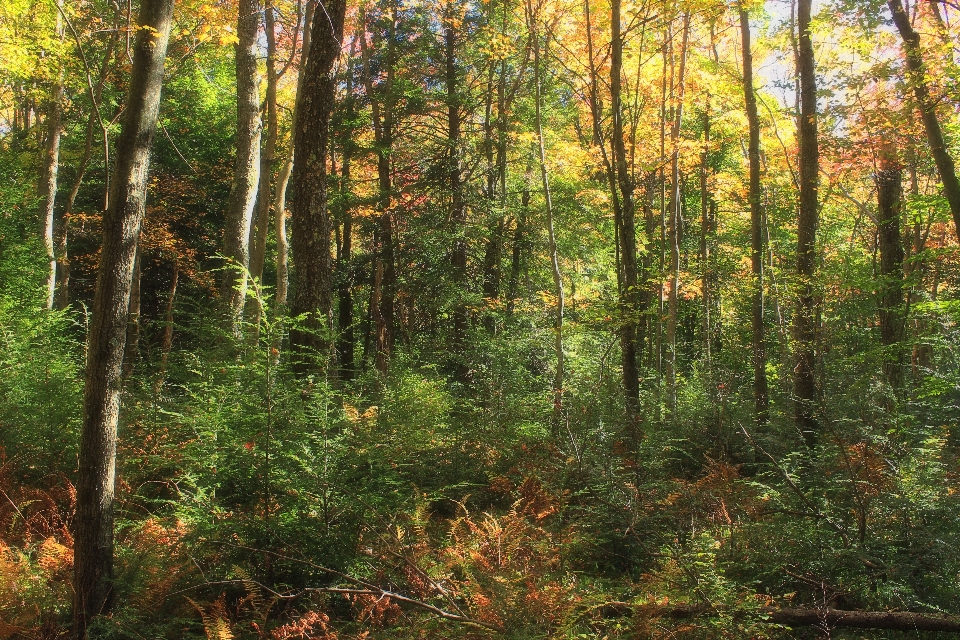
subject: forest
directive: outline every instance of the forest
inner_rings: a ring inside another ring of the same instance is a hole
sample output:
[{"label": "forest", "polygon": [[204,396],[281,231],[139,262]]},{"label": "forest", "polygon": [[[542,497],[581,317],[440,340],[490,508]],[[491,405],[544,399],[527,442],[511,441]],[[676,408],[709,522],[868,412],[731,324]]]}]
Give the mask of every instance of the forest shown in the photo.
[{"label": "forest", "polygon": [[0,640],[232,640],[947,638],[960,632],[960,427],[960,128],[960,4],[948,0],[6,0],[0,3]]}]

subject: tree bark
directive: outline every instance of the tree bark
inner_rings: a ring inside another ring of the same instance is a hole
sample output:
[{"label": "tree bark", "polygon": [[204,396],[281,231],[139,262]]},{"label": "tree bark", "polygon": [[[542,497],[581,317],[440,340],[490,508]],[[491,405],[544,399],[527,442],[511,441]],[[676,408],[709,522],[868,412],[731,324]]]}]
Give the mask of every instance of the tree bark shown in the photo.
[{"label": "tree bark", "polygon": [[[275,305],[279,313],[285,311],[288,300],[289,276],[289,251],[286,220],[286,197],[288,185],[293,170],[295,151],[294,137],[292,133],[286,160],[277,179],[274,208],[276,212],[274,220],[277,249],[277,284]],[[305,67],[311,44],[311,27],[316,6],[316,0],[308,0],[304,11],[302,32],[301,59],[297,82],[298,90],[302,86]],[[296,104],[294,110],[294,121],[296,121]],[[275,347],[279,350],[279,339]]]},{"label": "tree bark", "polygon": [[[467,265],[466,218],[467,210],[463,191],[462,170],[460,162],[461,144],[459,81],[456,56],[456,31],[452,23],[454,15],[447,15],[447,24],[444,31],[446,99],[447,103],[448,163],[447,170],[451,196],[450,205],[450,218],[452,227],[453,243],[451,254],[451,267],[454,290],[453,330],[452,343],[453,366],[455,379],[462,384],[467,382],[469,368],[466,359],[466,338],[468,317],[465,298],[467,294]],[[452,4],[447,4],[447,12],[453,12]]]},{"label": "tree bark", "polygon": [[814,282],[817,258],[816,241],[818,222],[819,158],[815,63],[810,29],[812,0],[798,0],[798,52],[797,63],[800,82],[800,114],[798,126],[799,152],[799,182],[800,192],[797,235],[797,276],[799,293],[794,328],[796,347],[796,365],[794,371],[795,417],[797,427],[811,448],[816,442],[819,426],[815,413],[817,394],[815,371],[815,348],[817,315]]},{"label": "tree bark", "polygon": [[[276,69],[276,61],[277,51],[273,0],[266,0],[264,8],[264,22],[267,47],[266,74],[267,85],[265,101],[267,120],[267,136],[260,159],[259,182],[254,221],[250,234],[250,253],[249,276],[258,282],[262,281],[270,223],[272,175],[278,137],[277,86],[279,78]],[[250,302],[251,317],[250,321],[254,343],[259,335],[259,327],[262,310],[262,303],[259,299]]]},{"label": "tree bark", "polygon": [[680,155],[679,141],[682,121],[685,86],[685,74],[690,25],[690,14],[685,12],[684,17],[679,69],[677,79],[678,88],[675,100],[676,104],[671,132],[672,153],[671,158],[671,195],[668,226],[668,240],[670,247],[670,253],[667,326],[665,340],[665,364],[666,392],[665,405],[671,413],[675,410],[677,400],[676,341],[677,321],[679,305],[679,275],[680,267],[679,226],[681,218],[681,191],[679,165]]},{"label": "tree bark", "polygon": [[117,427],[120,407],[121,373],[134,262],[145,206],[149,162],[159,106],[165,56],[173,11],[173,0],[143,0],[137,23],[151,28],[138,30],[122,129],[116,144],[117,154],[115,174],[108,207],[103,219],[103,242],[87,348],[84,395],[84,413],[80,447],[75,526],[74,597],[74,638],[85,638],[88,626],[95,616],[107,613],[112,606],[114,495]]},{"label": "tree bark", "polygon": [[903,381],[901,344],[905,327],[904,299],[903,295],[904,283],[904,251],[900,223],[901,214],[902,168],[898,160],[895,144],[888,141],[880,150],[876,181],[878,196],[878,229],[880,260],[879,317],[881,340],[884,346],[883,373],[888,383],[895,389],[900,389]]},{"label": "tree bark", "polygon": [[[613,202],[621,268],[620,304],[622,317],[620,333],[622,365],[622,381],[627,412],[631,422],[636,419],[639,406],[639,374],[637,341],[638,281],[634,186],[632,173],[629,169],[624,137],[623,108],[621,97],[623,49],[623,37],[621,31],[621,0],[611,0],[611,93],[613,169],[616,185]],[[595,126],[595,136],[599,134],[599,104],[593,107]],[[592,50],[592,36],[587,42]],[[595,87],[591,86],[591,92],[595,94]],[[600,99],[594,95],[595,102]]]},{"label": "tree bark", "polygon": [[751,39],[749,16],[742,2],[738,2],[742,46],[743,86],[749,133],[748,152],[749,174],[749,198],[751,217],[751,263],[753,279],[751,296],[752,340],[752,354],[754,373],[754,420],[759,427],[768,422],[768,386],[766,374],[766,346],[764,320],[764,233],[761,182],[760,147],[760,129],[756,98],[754,90]]},{"label": "tree bark", "polygon": [[912,87],[933,157],[942,183],[944,196],[948,201],[955,224],[955,230],[960,234],[960,180],[957,175],[954,162],[949,152],[936,112],[937,101],[931,97],[920,47],[920,36],[913,28],[901,0],[888,0],[887,4],[903,42],[909,81]]},{"label": "tree bark", "polygon": [[55,204],[58,187],[58,177],[60,146],[62,130],[61,104],[64,90],[62,81],[57,79],[54,83],[47,109],[45,159],[41,183],[41,211],[43,222],[43,238],[49,266],[47,275],[45,308],[49,310],[53,309],[56,290],[57,272],[57,260],[55,230]]},{"label": "tree bark", "polygon": [[393,348],[395,327],[396,276],[394,256],[394,232],[392,202],[392,180],[391,153],[393,145],[395,99],[393,92],[395,69],[395,49],[397,14],[396,4],[389,6],[389,22],[386,47],[385,74],[384,84],[375,91],[370,60],[371,55],[365,35],[361,35],[361,47],[364,64],[365,89],[370,103],[377,157],[379,226],[375,235],[374,289],[377,293],[376,300],[371,299],[370,316],[374,330],[375,368],[382,374],[386,374]]},{"label": "tree bark", "polygon": [[340,54],[343,35],[346,0],[328,0],[324,10],[315,11],[311,31],[311,44],[297,101],[294,128],[295,159],[292,178],[294,191],[292,200],[293,256],[297,271],[297,285],[291,310],[294,315],[307,314],[304,325],[291,332],[291,349],[295,353],[302,371],[313,369],[311,361],[326,364],[331,356],[332,304],[332,274],[331,246],[332,222],[327,201],[327,159],[329,151],[329,125],[335,97],[334,64]]},{"label": "tree bark", "polygon": [[164,317],[164,328],[161,346],[161,358],[160,367],[157,380],[155,384],[155,389],[158,390],[162,386],[166,373],[170,354],[172,349],[174,322],[174,315],[175,301],[179,278],[179,271],[180,265],[179,258],[175,255],[173,261],[171,280],[170,288],[168,294]]},{"label": "tree bark", "polygon": [[[553,423],[556,428],[562,420],[563,406],[564,354],[563,348],[564,292],[562,276],[559,265],[558,251],[556,242],[553,205],[550,189],[550,180],[546,159],[542,120],[542,80],[540,39],[538,24],[539,17],[535,12],[531,0],[527,0],[526,8],[528,24],[528,29],[532,32],[534,57],[535,123],[541,179],[543,189],[547,222],[548,245],[556,299],[556,306],[553,329],[556,366],[553,384]],[[545,41],[549,42],[549,33]]]},{"label": "tree bark", "polygon": [[138,238],[136,256],[135,254],[127,325],[127,335],[124,353],[123,374],[124,381],[132,376],[139,355],[140,322],[141,306],[141,250]]},{"label": "tree bark", "polygon": [[700,266],[703,309],[701,326],[704,374],[704,382],[708,397],[712,406],[716,407],[716,389],[714,383],[712,349],[712,307],[713,303],[711,255],[712,245],[712,228],[710,212],[713,199],[710,190],[710,137],[711,129],[710,96],[708,92],[703,115],[703,133],[704,139],[700,170],[701,221],[700,226]]},{"label": "tree bark", "polygon": [[338,335],[337,352],[341,379],[346,381],[354,378],[355,368],[355,333],[353,315],[353,288],[354,282],[352,257],[353,231],[351,172],[351,163],[354,147],[353,137],[354,133],[353,123],[356,116],[353,79],[355,49],[357,42],[356,37],[351,44],[350,60],[347,67],[345,94],[343,111],[346,124],[342,133],[341,151],[342,157],[339,185],[339,210],[342,228],[342,239],[337,257],[336,267],[338,278],[338,317],[337,321]]},{"label": "tree bark", "polygon": [[223,272],[222,299],[234,336],[239,337],[241,333],[250,262],[250,231],[260,175],[260,151],[262,124],[259,113],[259,75],[257,67],[257,40],[259,29],[259,0],[238,0],[238,43],[236,48],[237,110],[237,152],[232,189],[224,233],[224,253],[228,261]]}]

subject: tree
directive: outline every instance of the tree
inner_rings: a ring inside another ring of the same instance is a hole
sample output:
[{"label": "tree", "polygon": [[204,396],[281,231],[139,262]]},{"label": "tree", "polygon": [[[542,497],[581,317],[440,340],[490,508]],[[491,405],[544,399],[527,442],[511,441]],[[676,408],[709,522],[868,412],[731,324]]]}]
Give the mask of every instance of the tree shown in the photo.
[{"label": "tree", "polygon": [[302,368],[308,369],[307,359],[313,357],[323,361],[329,358],[330,334],[333,328],[332,299],[333,273],[331,255],[332,220],[328,209],[327,190],[327,161],[329,153],[330,121],[335,95],[334,63],[341,53],[346,0],[329,0],[321,10],[315,10],[311,27],[311,42],[297,99],[294,138],[293,196],[291,209],[293,258],[296,268],[297,282],[291,312],[295,315],[305,314],[306,319],[302,328],[291,331],[291,348],[296,354]]},{"label": "tree", "polygon": [[748,154],[749,170],[749,197],[751,216],[751,267],[753,276],[752,291],[752,347],[753,355],[755,420],[758,425],[766,423],[768,416],[768,393],[766,371],[766,347],[764,323],[764,236],[760,166],[760,127],[753,78],[753,70],[749,16],[742,1],[738,4],[742,49],[743,73],[743,87],[749,132]]},{"label": "tree", "polygon": [[116,166],[107,210],[104,215],[101,257],[88,339],[84,391],[84,407],[75,516],[74,605],[74,638],[83,639],[94,616],[108,613],[113,603],[113,533],[117,427],[120,407],[121,375],[133,270],[145,205],[150,155],[159,107],[165,57],[173,12],[174,0],[143,0],[138,19],[139,28],[133,52],[133,62],[122,129],[116,145]]},{"label": "tree", "polygon": [[[264,22],[267,47],[266,72],[267,85],[265,103],[267,118],[267,135],[263,150],[260,156],[259,183],[256,206],[250,232],[250,251],[249,276],[258,282],[262,280],[264,267],[272,201],[271,196],[272,177],[279,132],[277,90],[277,85],[281,75],[276,68],[277,51],[275,10],[272,0],[266,0],[264,8]],[[251,320],[253,336],[259,335],[261,307],[260,301],[254,301]],[[276,214],[283,216],[282,210]]]},{"label": "tree", "polygon": [[[525,7],[528,25],[533,41],[534,65],[534,93],[535,107],[534,126],[536,135],[538,157],[544,200],[549,253],[556,306],[553,325],[555,360],[555,372],[552,389],[553,397],[553,424],[558,427],[562,418],[563,404],[564,358],[563,331],[565,296],[562,274],[560,270],[554,220],[554,211],[550,188],[550,177],[546,157],[543,128],[542,96],[542,81],[543,77],[542,60],[544,56],[541,51],[539,21],[544,4],[541,2],[535,6],[532,0],[527,0]],[[549,43],[551,35],[547,32],[545,42]]]},{"label": "tree", "polygon": [[[635,420],[639,395],[639,377],[637,327],[638,302],[639,298],[634,188],[633,175],[629,168],[625,145],[624,112],[621,96],[623,57],[623,46],[621,6],[620,0],[612,0],[611,5],[611,45],[610,90],[612,118],[612,140],[613,160],[611,186],[615,225],[619,244],[618,255],[622,266],[617,273],[622,273],[620,285],[621,311],[623,315],[621,333],[622,377],[628,413]],[[599,103],[591,108],[595,113],[595,137],[599,137]],[[591,79],[592,101],[597,104],[596,79]],[[592,68],[592,36],[588,33],[588,49]],[[589,0],[585,0],[588,23],[589,31]]]},{"label": "tree", "polygon": [[799,154],[799,206],[797,232],[797,285],[799,289],[794,324],[797,363],[794,372],[795,413],[796,425],[810,446],[816,442],[819,426],[815,413],[817,393],[815,362],[816,318],[815,276],[817,259],[816,238],[819,221],[819,157],[816,72],[811,30],[812,0],[798,0],[798,46],[797,65],[800,87],[800,110],[798,126]]},{"label": "tree", "polygon": [[454,310],[453,347],[455,378],[462,383],[467,382],[468,370],[466,358],[466,336],[468,321],[468,314],[465,300],[467,284],[467,244],[466,237],[467,209],[464,194],[461,160],[462,153],[459,72],[456,54],[457,40],[457,24],[463,20],[454,14],[454,4],[451,0],[446,7],[444,34],[445,76],[447,111],[447,142],[448,146],[447,169],[450,192],[450,217],[454,239],[451,254],[451,267],[456,299]]},{"label": "tree", "polygon": [[262,122],[260,118],[259,75],[257,64],[257,41],[259,30],[259,0],[238,0],[238,41],[236,47],[237,107],[237,154],[234,172],[234,180],[224,233],[224,253],[229,262],[224,271],[221,294],[234,334],[239,336],[248,283],[248,269],[250,265],[250,232],[260,176],[260,153]]},{"label": "tree", "polygon": [[[373,237],[375,256],[373,263],[372,283],[369,308],[369,322],[373,330],[373,341],[375,368],[382,373],[386,373],[394,340],[396,289],[395,240],[392,200],[392,178],[391,157],[394,141],[395,115],[397,100],[394,91],[396,68],[396,54],[397,8],[395,2],[389,2],[386,11],[386,49],[383,63],[383,82],[375,87],[371,46],[365,33],[360,35],[361,49],[363,61],[365,90],[371,107],[371,116],[377,160],[377,172],[379,225]],[[366,24],[365,14],[362,23]]]},{"label": "tree", "polygon": [[[671,160],[671,189],[667,238],[670,248],[670,262],[668,270],[669,283],[668,292],[668,314],[667,318],[665,360],[666,394],[665,404],[671,413],[676,407],[677,395],[677,342],[676,338],[679,302],[680,270],[680,224],[681,210],[680,141],[686,80],[686,69],[690,28],[690,14],[686,11],[683,16],[682,36],[679,68],[677,74],[677,84],[670,138],[672,147]],[[671,42],[671,56],[673,47]]]},{"label": "tree", "polygon": [[877,189],[878,209],[877,221],[880,258],[880,276],[879,317],[881,340],[885,349],[883,356],[883,373],[889,384],[895,389],[902,387],[902,351],[900,345],[905,327],[903,286],[904,272],[904,253],[901,230],[902,168],[899,162],[895,143],[889,138],[881,144],[875,181]]},{"label": "tree", "polygon": [[[895,25],[902,38],[906,61],[908,81],[913,91],[934,160],[942,183],[944,195],[948,202],[953,217],[956,231],[960,234],[960,180],[957,175],[954,162],[949,152],[936,110],[938,101],[931,96],[920,46],[920,36],[914,28],[900,0],[887,0]],[[935,16],[940,15],[933,2]]]}]

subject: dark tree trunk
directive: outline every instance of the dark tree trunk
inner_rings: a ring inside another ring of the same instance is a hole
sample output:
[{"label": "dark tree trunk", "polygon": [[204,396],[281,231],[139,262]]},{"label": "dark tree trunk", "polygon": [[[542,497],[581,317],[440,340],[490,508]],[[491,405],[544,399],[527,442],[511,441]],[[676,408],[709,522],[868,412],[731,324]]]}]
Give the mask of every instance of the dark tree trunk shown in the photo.
[{"label": "dark tree trunk", "polygon": [[511,267],[508,288],[507,314],[512,316],[516,302],[520,295],[520,280],[523,269],[523,257],[529,255],[527,223],[529,218],[529,207],[531,196],[530,188],[531,176],[531,168],[528,166],[525,176],[521,199],[520,214],[515,223],[511,254]]},{"label": "dark tree trunk", "polygon": [[293,173],[292,222],[293,230],[292,247],[297,276],[297,283],[292,309],[293,315],[308,314],[304,326],[291,332],[291,346],[303,370],[311,368],[308,364],[314,357],[318,363],[326,363],[330,356],[330,333],[333,327],[332,306],[332,276],[331,245],[332,223],[327,204],[327,159],[329,151],[329,125],[335,97],[335,81],[332,69],[341,49],[346,1],[342,0],[328,0],[323,11],[314,11],[310,50],[297,100],[294,133],[295,156]]},{"label": "dark tree trunk", "polygon": [[250,265],[250,231],[257,194],[260,171],[260,149],[262,124],[259,113],[259,75],[257,67],[257,39],[259,28],[259,0],[238,0],[238,43],[236,48],[237,110],[237,153],[232,190],[224,233],[224,254],[229,261],[223,273],[222,295],[225,311],[229,317],[235,337],[240,335],[248,280],[248,269]]},{"label": "dark tree trunk", "polygon": [[666,393],[665,404],[670,413],[675,410],[677,399],[677,327],[679,307],[680,239],[680,229],[682,197],[680,170],[680,137],[684,102],[686,62],[689,40],[690,14],[685,12],[684,16],[679,69],[677,76],[677,87],[676,104],[671,131],[671,191],[668,226],[668,239],[670,250],[667,326],[665,340],[665,360]]},{"label": "dark tree trunk", "polygon": [[168,38],[173,12],[173,0],[143,0],[137,23],[151,28],[138,30],[122,129],[116,144],[116,169],[108,207],[103,219],[103,241],[87,349],[84,396],[84,413],[80,448],[75,526],[74,597],[74,637],[83,639],[93,617],[108,612],[112,606],[114,497],[117,426],[120,406],[121,374],[134,263],[145,204],[150,152],[156,125]]},{"label": "dark tree trunk", "polygon": [[713,400],[714,396],[712,364],[712,350],[711,337],[712,317],[711,246],[711,228],[709,212],[712,199],[709,189],[710,130],[711,126],[710,109],[710,97],[708,92],[703,117],[703,126],[704,144],[701,156],[700,177],[701,215],[700,242],[700,264],[703,307],[701,334],[706,385],[709,397]]},{"label": "dark tree trunk", "polygon": [[[621,97],[621,79],[623,55],[623,39],[621,31],[621,0],[613,0],[611,4],[611,92],[613,171],[618,192],[614,194],[614,215],[617,232],[622,277],[620,296],[622,318],[620,335],[622,362],[622,379],[628,415],[635,420],[639,401],[639,372],[637,343],[638,275],[635,216],[636,211],[632,173],[629,169],[624,137],[623,108]],[[598,122],[595,128],[595,136],[599,128]],[[599,104],[593,110],[599,113]]]},{"label": "dark tree trunk", "polygon": [[374,332],[375,367],[382,375],[387,372],[394,341],[395,324],[396,277],[394,257],[394,235],[393,212],[391,205],[392,192],[391,154],[393,143],[394,124],[393,120],[395,98],[393,94],[395,67],[395,44],[397,13],[395,4],[390,7],[390,20],[387,37],[386,76],[382,89],[382,97],[374,88],[374,81],[370,61],[371,56],[365,34],[361,36],[361,47],[364,64],[365,89],[371,105],[371,112],[377,155],[379,225],[374,237],[374,290],[377,294],[376,299],[371,298],[369,313]]},{"label": "dark tree trunk", "polygon": [[749,132],[748,154],[749,166],[749,197],[751,217],[751,262],[753,279],[751,296],[752,300],[752,354],[754,373],[754,419],[757,425],[765,425],[768,419],[768,387],[766,373],[766,346],[764,320],[764,233],[761,184],[760,147],[760,129],[756,98],[754,91],[750,25],[747,11],[742,2],[738,5],[742,44],[743,86]]},{"label": "dark tree trunk", "polygon": [[[455,290],[454,297],[452,349],[454,374],[457,381],[467,383],[468,371],[466,348],[466,338],[468,319],[466,304],[467,284],[466,204],[464,198],[460,161],[461,143],[459,95],[459,77],[456,58],[456,32],[451,23],[455,17],[448,14],[444,37],[446,58],[445,63],[448,139],[448,179],[451,192],[450,217],[454,237],[451,255],[452,278]],[[448,4],[448,11],[452,11],[452,6]]]},{"label": "dark tree trunk", "polygon": [[903,42],[908,74],[921,115],[928,142],[940,176],[944,194],[949,204],[955,224],[956,231],[960,234],[960,180],[957,175],[954,162],[949,152],[936,112],[937,100],[931,97],[920,47],[920,36],[913,28],[901,0],[888,0],[888,6]]},{"label": "dark tree trunk", "polygon": [[797,273],[799,294],[794,328],[796,344],[796,365],[794,371],[795,415],[796,424],[810,447],[815,444],[819,429],[816,413],[817,388],[815,374],[815,345],[817,330],[817,315],[814,281],[817,260],[816,239],[818,224],[819,156],[815,65],[813,45],[810,32],[812,0],[798,0],[798,73],[800,81],[800,116],[798,126],[799,150],[799,177],[800,197],[797,236]]},{"label": "dark tree trunk", "polygon": [[891,142],[881,147],[876,180],[878,195],[878,229],[880,260],[880,274],[879,319],[881,339],[884,346],[883,371],[888,383],[895,389],[902,387],[902,351],[901,344],[905,327],[903,287],[904,275],[903,269],[904,255],[900,224],[901,212],[902,168],[898,161],[896,149]]},{"label": "dark tree trunk", "polygon": [[[274,220],[277,246],[277,282],[275,306],[281,313],[287,308],[289,280],[289,262],[286,217],[286,194],[294,163],[295,147],[294,141],[291,140],[287,158],[277,180],[274,209],[276,213]],[[311,40],[311,27],[316,6],[316,0],[308,0],[304,11],[302,32],[301,63],[297,78],[298,94],[303,81],[306,60],[309,56]],[[278,350],[280,339],[276,338],[275,345]],[[297,117],[294,112],[294,122]]]},{"label": "dark tree trunk", "polygon": [[341,379],[346,381],[354,378],[355,368],[355,333],[353,315],[353,287],[354,283],[352,257],[353,231],[351,172],[351,163],[353,152],[353,122],[356,115],[353,83],[355,46],[357,42],[355,38],[351,46],[350,61],[347,65],[344,113],[345,128],[342,133],[341,151],[342,155],[341,171],[339,185],[339,210],[341,222],[342,238],[338,251],[336,267],[338,279],[338,336],[337,351]]}]

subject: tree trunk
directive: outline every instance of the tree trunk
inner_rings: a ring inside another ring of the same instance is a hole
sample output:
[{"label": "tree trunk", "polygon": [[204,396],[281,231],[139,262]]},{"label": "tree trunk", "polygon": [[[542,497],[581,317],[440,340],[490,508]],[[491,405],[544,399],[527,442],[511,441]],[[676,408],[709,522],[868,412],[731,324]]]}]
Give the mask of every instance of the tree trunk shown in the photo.
[{"label": "tree trunk", "polygon": [[[451,255],[451,265],[454,295],[452,350],[455,379],[462,384],[467,382],[469,368],[466,359],[466,338],[468,319],[466,304],[467,282],[466,204],[464,198],[460,160],[461,145],[458,73],[456,59],[456,32],[452,24],[454,15],[448,15],[444,36],[446,60],[445,67],[448,137],[448,178],[451,192],[450,215],[454,240]],[[447,4],[447,12],[452,11],[452,5]]]},{"label": "tree trunk", "polygon": [[386,76],[382,90],[382,98],[374,89],[369,49],[365,34],[361,36],[361,47],[364,64],[365,89],[371,105],[371,112],[377,156],[379,227],[375,235],[374,288],[379,294],[376,301],[371,300],[370,314],[374,327],[375,368],[382,374],[387,373],[394,340],[394,323],[396,292],[396,276],[394,260],[394,234],[393,227],[391,155],[393,143],[394,121],[394,102],[393,89],[395,68],[396,4],[390,6],[390,22],[387,35]]},{"label": "tree trunk", "polygon": [[140,323],[141,305],[141,250],[138,238],[136,254],[134,260],[133,274],[131,284],[130,299],[128,315],[126,344],[124,353],[123,374],[124,381],[132,376],[139,354]]},{"label": "tree trunk", "polygon": [[[611,92],[613,171],[618,192],[614,194],[614,215],[618,241],[622,275],[620,288],[621,328],[622,381],[627,412],[632,423],[637,417],[639,398],[639,375],[637,343],[638,281],[634,187],[632,173],[629,169],[624,137],[623,108],[621,97],[621,79],[623,55],[623,39],[621,31],[621,0],[612,0],[611,5]],[[595,135],[600,127],[598,122],[595,128]],[[599,104],[593,110],[599,114]]]},{"label": "tree trunk", "polygon": [[796,345],[796,365],[794,371],[795,417],[797,427],[811,448],[815,443],[820,428],[815,414],[817,393],[815,373],[815,348],[817,315],[814,284],[816,265],[816,236],[818,224],[819,159],[815,64],[813,46],[810,31],[812,0],[798,0],[798,74],[800,78],[800,115],[798,127],[799,151],[799,175],[800,197],[797,236],[797,271],[799,294],[794,328]]},{"label": "tree trunk", "polygon": [[172,348],[174,321],[174,310],[175,300],[179,277],[179,268],[180,266],[178,257],[174,255],[173,267],[164,318],[164,328],[161,346],[161,359],[157,382],[155,386],[156,391],[161,387],[166,374],[169,358]]},{"label": "tree trunk", "polygon": [[233,334],[239,338],[241,331],[250,262],[250,231],[260,175],[260,149],[262,124],[259,113],[259,75],[257,67],[257,42],[259,27],[259,0],[238,0],[238,43],[236,48],[237,108],[237,153],[232,190],[224,233],[224,253],[228,261],[224,268],[221,293]]},{"label": "tree trunk", "polygon": [[884,346],[883,373],[890,386],[898,390],[902,385],[902,352],[901,343],[905,326],[904,300],[903,296],[904,276],[903,268],[904,254],[900,224],[901,210],[902,168],[899,163],[895,144],[888,142],[881,147],[876,180],[878,196],[878,228],[880,259],[880,274],[879,319],[881,339]]},{"label": "tree trunk", "polygon": [[[556,299],[556,309],[554,317],[554,340],[556,363],[555,375],[553,383],[553,419],[554,427],[558,427],[562,419],[563,405],[564,356],[563,347],[564,289],[560,268],[555,234],[553,205],[550,190],[549,172],[547,167],[542,122],[542,80],[540,38],[537,23],[539,18],[534,11],[531,0],[527,0],[527,10],[528,28],[533,34],[535,103],[535,126],[537,138],[541,180],[543,189],[547,222],[548,245]],[[546,39],[549,43],[549,33]]]},{"label": "tree trunk", "polygon": [[352,257],[353,231],[351,168],[354,129],[352,124],[356,116],[355,101],[353,95],[353,82],[355,49],[357,42],[356,37],[351,44],[350,60],[347,66],[344,105],[344,122],[348,123],[342,133],[341,151],[342,155],[341,172],[339,184],[339,209],[342,227],[342,240],[338,251],[336,267],[338,278],[338,338],[337,351],[341,380],[352,380],[355,372],[355,335],[353,315],[353,287],[354,283]]},{"label": "tree trunk", "polygon": [[684,102],[686,61],[689,38],[690,14],[685,12],[684,17],[679,70],[677,78],[678,89],[675,101],[676,105],[671,133],[672,154],[671,159],[671,200],[669,209],[668,238],[670,249],[668,300],[665,359],[666,395],[665,402],[667,409],[671,412],[675,411],[677,401],[676,350],[676,337],[679,300],[679,274],[680,268],[679,227],[681,216],[681,190],[679,166],[680,154],[679,144]]},{"label": "tree trunk", "polygon": [[753,81],[751,38],[748,12],[741,1],[738,6],[742,45],[743,87],[749,132],[748,154],[749,168],[749,197],[751,216],[751,262],[753,279],[751,296],[752,300],[752,353],[754,373],[754,421],[759,426],[765,425],[768,419],[768,387],[766,373],[766,347],[764,319],[764,234],[761,183],[760,148],[760,127]]},{"label": "tree trunk", "polygon": [[[266,255],[266,249],[270,222],[272,173],[275,159],[278,136],[277,91],[278,75],[276,71],[276,57],[277,53],[274,9],[272,0],[266,0],[264,10],[264,19],[267,48],[266,71],[267,87],[266,91],[267,137],[260,160],[258,197],[256,201],[255,222],[251,227],[249,273],[251,278],[261,284]],[[251,317],[252,340],[254,344],[259,334],[259,325],[262,312],[262,300],[252,300],[250,305]]]},{"label": "tree trunk", "polygon": [[[495,333],[497,325],[497,315],[496,308],[501,296],[501,283],[502,277],[501,264],[505,233],[507,226],[506,208],[507,136],[507,114],[508,110],[506,92],[507,63],[505,58],[500,61],[500,68],[496,90],[497,94],[496,141],[494,142],[494,124],[492,115],[493,103],[493,83],[494,65],[491,64],[487,93],[484,146],[487,158],[487,177],[486,194],[491,210],[497,210],[492,223],[484,254],[483,279],[483,295],[491,307],[484,319],[484,326],[491,333]],[[504,11],[501,36],[505,36],[507,27],[507,11]],[[491,4],[491,16],[493,8]]]},{"label": "tree trunk", "polygon": [[329,140],[329,124],[335,97],[335,82],[333,66],[340,53],[344,27],[345,0],[328,0],[323,11],[314,11],[310,51],[304,67],[303,81],[298,94],[294,127],[295,158],[292,178],[294,191],[292,200],[293,256],[297,269],[297,284],[292,309],[293,315],[307,314],[304,326],[291,331],[291,346],[302,370],[309,370],[311,358],[324,365],[329,361],[332,342],[329,335],[333,328],[332,305],[332,275],[331,245],[332,223],[327,204],[327,163]]},{"label": "tree trunk", "polygon": [[57,276],[57,260],[55,230],[55,203],[58,187],[58,174],[61,136],[62,130],[61,104],[63,97],[63,84],[58,78],[54,84],[47,108],[45,159],[41,184],[41,210],[43,221],[43,238],[49,266],[47,275],[45,308],[49,310],[54,308]]},{"label": "tree trunk", "polygon": [[[281,314],[286,308],[288,299],[289,275],[289,256],[286,220],[286,194],[294,163],[295,150],[294,137],[291,133],[291,140],[286,160],[277,179],[274,208],[276,214],[274,220],[277,249],[277,284],[275,306]],[[309,55],[311,40],[311,27],[317,0],[308,0],[303,17],[301,60],[297,83],[298,89],[302,86],[306,60]],[[296,105],[294,111],[294,121],[296,121]],[[279,343],[274,346],[279,350]]]},{"label": "tree trunk", "polygon": [[712,344],[712,298],[711,241],[712,227],[710,213],[712,198],[710,191],[710,135],[711,131],[710,96],[708,92],[703,115],[703,129],[704,143],[701,157],[700,176],[701,213],[700,234],[700,266],[703,310],[701,326],[704,374],[704,384],[712,406],[716,407],[716,390],[713,377]]},{"label": "tree trunk", "polygon": [[931,97],[920,47],[920,36],[913,28],[900,0],[888,0],[887,4],[903,42],[908,74],[927,137],[941,180],[944,195],[949,204],[955,224],[956,231],[960,234],[960,180],[957,175],[954,162],[949,152],[936,112],[937,100]]},{"label": "tree trunk", "polygon": [[507,311],[508,315],[513,315],[516,301],[520,296],[520,279],[523,268],[523,257],[529,255],[529,243],[527,239],[528,233],[527,227],[529,216],[529,206],[531,197],[530,186],[532,169],[529,164],[525,173],[521,199],[520,214],[515,223],[511,254],[511,268],[508,286],[508,294]]},{"label": "tree trunk", "polygon": [[74,638],[85,638],[87,629],[94,616],[109,612],[112,604],[114,495],[117,426],[120,406],[121,373],[134,262],[145,205],[150,152],[156,125],[168,38],[173,12],[173,0],[143,0],[137,23],[150,28],[138,30],[122,129],[116,144],[117,153],[115,174],[108,207],[103,219],[103,241],[87,349],[84,396],[84,413],[79,458],[76,512],[74,523],[75,550],[74,573]]}]

